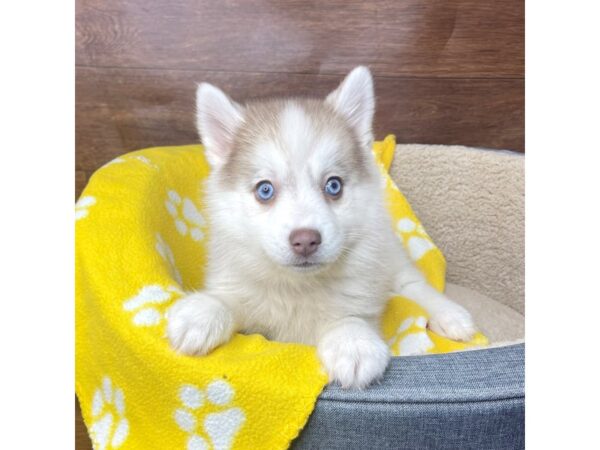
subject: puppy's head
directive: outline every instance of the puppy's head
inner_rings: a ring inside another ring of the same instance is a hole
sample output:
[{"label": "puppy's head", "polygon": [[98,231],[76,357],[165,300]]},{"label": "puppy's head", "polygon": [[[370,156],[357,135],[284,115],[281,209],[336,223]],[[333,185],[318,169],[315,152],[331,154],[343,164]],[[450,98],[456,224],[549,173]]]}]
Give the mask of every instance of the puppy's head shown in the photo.
[{"label": "puppy's head", "polygon": [[242,251],[258,250],[259,257],[286,269],[303,272],[321,270],[336,262],[344,252],[350,252],[355,242],[363,237],[373,217],[370,213],[380,191],[377,172],[371,152],[374,97],[372,78],[367,68],[359,66],[349,74],[337,89],[324,100],[310,99],[288,99],[257,102],[242,106],[234,102],[216,87],[203,83],[197,89],[197,124],[212,170],[210,183],[209,202],[220,233],[224,226],[228,234],[246,246]]}]

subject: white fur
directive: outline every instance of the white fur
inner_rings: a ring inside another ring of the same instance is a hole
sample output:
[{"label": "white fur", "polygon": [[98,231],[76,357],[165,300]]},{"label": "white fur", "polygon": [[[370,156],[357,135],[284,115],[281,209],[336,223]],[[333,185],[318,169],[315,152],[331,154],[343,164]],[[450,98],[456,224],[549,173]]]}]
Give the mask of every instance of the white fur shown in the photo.
[{"label": "white fur", "polygon": [[167,330],[168,336],[173,347],[182,353],[204,355],[230,339],[235,329],[234,320],[228,308],[218,300],[202,293],[194,293],[176,302],[167,312],[168,326]]},{"label": "white fur", "polygon": [[[340,171],[339,155],[345,151],[347,127],[317,127],[302,103],[291,100],[272,118],[268,128],[276,130],[276,136],[258,135],[240,151],[251,151],[257,168],[253,180],[234,179],[224,185],[221,171],[233,147],[234,129],[243,125],[245,111],[212,86],[201,85],[198,95],[198,124],[214,169],[206,183],[206,197],[211,227],[208,264],[204,291],[189,295],[176,303],[168,313],[168,336],[174,348],[183,353],[203,355],[230,339],[233,332],[260,333],[271,339],[315,345],[329,378],[345,387],[363,388],[382,376],[391,355],[380,334],[380,318],[388,298],[394,292],[408,296],[422,305],[431,315],[429,325],[434,331],[455,339],[470,339],[475,329],[469,313],[433,289],[412,263],[395,234],[385,204],[378,171],[370,150],[374,97],[370,73],[365,67],[355,69],[325,101],[348,123],[368,161],[366,176],[346,172],[343,196],[333,202],[322,193],[324,180]],[[321,232],[322,244],[305,262],[320,263],[313,269],[301,269],[295,266],[300,261],[288,242],[290,232],[299,228],[312,228]],[[276,199],[267,206],[254,198],[252,187],[264,178],[272,181],[276,191]]]},{"label": "white fur", "polygon": [[231,150],[233,136],[243,119],[243,108],[239,105],[231,100],[219,89],[207,83],[203,83],[198,86],[196,95],[197,113],[197,127],[203,138],[203,142],[206,148],[209,162],[213,167],[221,164],[225,161]]},{"label": "white fur", "polygon": [[368,69],[364,65],[354,69],[345,79],[338,88],[327,97],[326,102],[330,104],[341,114],[346,118],[352,127],[354,127],[362,144],[366,146],[370,146],[372,139],[372,125],[375,108],[375,101],[372,77]]}]

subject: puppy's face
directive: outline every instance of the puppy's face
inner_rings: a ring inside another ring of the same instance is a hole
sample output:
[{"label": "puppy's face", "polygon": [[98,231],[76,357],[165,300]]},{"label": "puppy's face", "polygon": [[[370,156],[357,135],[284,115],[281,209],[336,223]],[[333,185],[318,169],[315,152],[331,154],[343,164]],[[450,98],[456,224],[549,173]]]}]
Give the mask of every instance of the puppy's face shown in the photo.
[{"label": "puppy's face", "polygon": [[243,107],[234,103],[214,87],[204,84],[198,88],[198,124],[220,195],[211,201],[226,202],[218,208],[242,220],[231,220],[238,236],[261,248],[264,255],[277,265],[299,272],[318,271],[335,262],[344,251],[350,251],[353,244],[367,227],[370,217],[366,212],[375,195],[380,195],[370,150],[372,140],[371,127],[374,106],[372,82],[368,69],[358,68],[324,101],[304,99],[276,100],[251,104]]}]

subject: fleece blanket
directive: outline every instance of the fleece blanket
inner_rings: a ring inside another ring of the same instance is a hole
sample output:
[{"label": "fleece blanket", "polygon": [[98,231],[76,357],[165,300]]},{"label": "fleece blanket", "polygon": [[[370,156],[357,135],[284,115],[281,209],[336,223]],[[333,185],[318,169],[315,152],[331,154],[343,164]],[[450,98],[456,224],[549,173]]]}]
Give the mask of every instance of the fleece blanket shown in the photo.
[{"label": "fleece blanket", "polygon": [[[207,220],[203,211],[201,182],[208,174],[209,168],[200,145],[144,149],[130,153],[111,161],[95,173],[76,204],[76,391],[88,430],[96,450],[113,448],[132,449],[286,449],[305,424],[327,379],[320,367],[314,346],[272,342],[259,335],[237,335],[228,343],[204,357],[183,356],[172,351],[165,337],[165,312],[185,291],[202,287],[206,252]],[[381,169],[382,181],[397,234],[418,266],[437,289],[444,290],[445,260],[388,174],[395,147],[395,138],[389,135],[384,141],[375,143],[373,151]],[[427,314],[406,298],[391,298],[382,323],[382,332],[395,356],[452,351],[486,344],[486,338],[479,334],[469,343],[456,343],[440,337],[426,329]]]}]

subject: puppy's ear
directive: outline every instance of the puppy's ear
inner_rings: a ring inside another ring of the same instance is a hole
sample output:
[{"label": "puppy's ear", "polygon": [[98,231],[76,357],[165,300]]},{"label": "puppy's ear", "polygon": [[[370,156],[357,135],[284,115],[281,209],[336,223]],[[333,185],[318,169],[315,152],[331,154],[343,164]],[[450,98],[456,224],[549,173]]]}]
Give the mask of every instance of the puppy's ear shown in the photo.
[{"label": "puppy's ear", "polygon": [[355,130],[362,145],[370,149],[373,140],[372,129],[372,124],[375,108],[375,104],[373,82],[371,74],[368,68],[364,66],[359,66],[352,70],[346,77],[337,89],[328,95],[325,101],[332,106],[339,113],[348,120],[350,124]]},{"label": "puppy's ear", "polygon": [[198,87],[196,92],[197,120],[197,128],[206,151],[207,158],[212,167],[217,167],[225,163],[232,150],[235,133],[243,120],[243,107],[231,100],[223,91],[208,83],[201,83]]}]

